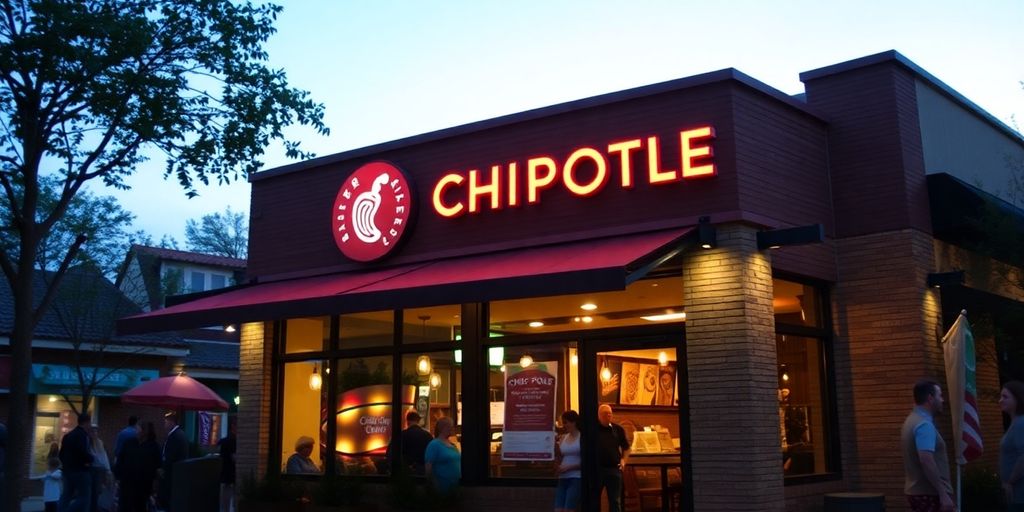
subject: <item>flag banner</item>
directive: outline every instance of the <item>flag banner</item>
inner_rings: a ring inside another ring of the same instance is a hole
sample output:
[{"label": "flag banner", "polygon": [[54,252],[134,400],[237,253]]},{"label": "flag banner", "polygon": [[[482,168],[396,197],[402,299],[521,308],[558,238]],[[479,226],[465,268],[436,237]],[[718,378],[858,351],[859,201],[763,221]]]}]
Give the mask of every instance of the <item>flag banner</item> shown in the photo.
[{"label": "flag banner", "polygon": [[976,365],[974,339],[964,309],[942,340],[947,380],[947,392],[949,408],[953,419],[953,436],[956,441],[956,456],[958,465],[962,465],[980,456],[983,451],[977,402]]}]

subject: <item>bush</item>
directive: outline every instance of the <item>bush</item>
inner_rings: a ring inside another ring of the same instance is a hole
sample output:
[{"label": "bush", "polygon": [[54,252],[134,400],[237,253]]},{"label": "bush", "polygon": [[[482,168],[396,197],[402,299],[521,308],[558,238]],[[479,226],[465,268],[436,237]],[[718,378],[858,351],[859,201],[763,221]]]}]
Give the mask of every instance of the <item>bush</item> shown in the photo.
[{"label": "bush", "polygon": [[1001,482],[997,474],[989,468],[968,468],[963,472],[962,489],[963,494],[962,501],[962,509],[968,511],[991,511],[1002,510],[1004,506]]},{"label": "bush", "polygon": [[348,478],[336,475],[325,475],[313,489],[312,497],[314,504],[330,507],[357,507],[362,504],[364,492],[361,481],[357,478]]}]

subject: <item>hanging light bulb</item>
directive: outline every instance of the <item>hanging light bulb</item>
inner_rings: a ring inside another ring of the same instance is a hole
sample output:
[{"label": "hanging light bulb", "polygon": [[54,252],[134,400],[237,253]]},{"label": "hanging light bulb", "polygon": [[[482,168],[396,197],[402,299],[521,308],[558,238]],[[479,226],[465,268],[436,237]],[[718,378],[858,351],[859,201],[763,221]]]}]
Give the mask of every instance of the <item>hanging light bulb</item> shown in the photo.
[{"label": "hanging light bulb", "polygon": [[438,389],[441,384],[441,376],[435,372],[431,372],[429,378],[429,384],[432,389]]},{"label": "hanging light bulb", "polygon": [[668,357],[666,352],[664,351],[660,351],[658,355],[658,362],[660,366],[667,366],[668,362]]},{"label": "hanging light bulb", "polygon": [[502,364],[499,369],[502,374],[503,372],[503,375],[506,371],[506,366],[503,364]]},{"label": "hanging light bulb", "polygon": [[609,368],[605,366],[602,366],[602,368],[600,372],[600,377],[603,383],[604,382],[608,382],[611,378],[612,377],[611,372]]},{"label": "hanging light bulb", "polygon": [[527,353],[521,357],[519,362],[521,367],[525,369],[533,364],[533,358]]},{"label": "hanging light bulb", "polygon": [[426,376],[430,374],[432,369],[431,364],[430,357],[427,355],[422,355],[417,358],[416,363],[416,367],[418,374]]},{"label": "hanging light bulb", "polygon": [[570,361],[571,365],[575,366],[578,365],[578,356],[576,353],[572,353],[574,354],[571,354]]},{"label": "hanging light bulb", "polygon": [[315,362],[313,371],[309,378],[309,388],[314,391],[320,390],[322,386],[322,378],[318,370],[318,366]]}]

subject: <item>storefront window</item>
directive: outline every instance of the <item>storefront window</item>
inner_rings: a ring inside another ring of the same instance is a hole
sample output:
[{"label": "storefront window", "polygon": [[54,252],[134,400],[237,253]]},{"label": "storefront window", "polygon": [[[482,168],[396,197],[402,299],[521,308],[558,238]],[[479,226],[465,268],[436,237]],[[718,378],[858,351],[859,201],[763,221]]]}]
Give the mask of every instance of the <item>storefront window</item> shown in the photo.
[{"label": "storefront window", "polygon": [[[415,410],[421,418],[419,425],[433,436],[436,432],[435,426],[438,420],[444,417],[452,418],[456,425],[454,442],[461,452],[461,428],[462,412],[461,395],[462,369],[461,362],[456,360],[454,351],[424,353],[407,353],[402,356],[403,407],[401,417],[403,430],[411,426],[406,422],[407,412]],[[423,453],[411,453],[410,450],[419,450],[426,447],[403,446],[404,459],[420,459]],[[408,396],[414,397],[411,401]]]},{"label": "storefront window", "polygon": [[[32,455],[30,470],[32,476],[37,476],[45,473],[47,469],[47,462],[50,457],[55,455],[63,436],[77,426],[77,416],[65,400],[58,395],[41,395],[37,396]],[[98,424],[97,400],[94,396],[90,401],[89,410],[93,417],[93,423]],[[81,397],[73,395],[70,399],[79,407],[81,406]]]},{"label": "storefront window", "polygon": [[554,344],[491,348],[488,354],[495,357],[489,361],[488,386],[490,429],[490,476],[502,478],[555,478],[554,449],[557,417],[574,403],[578,403],[576,376],[575,348],[568,342]]},{"label": "storefront window", "polygon": [[835,464],[832,452],[831,401],[829,390],[825,344],[828,337],[825,329],[821,291],[811,285],[779,279],[774,279],[774,300],[778,370],[779,425],[783,470],[786,477],[802,476],[832,472]]},{"label": "storefront window", "polygon": [[773,279],[773,285],[774,293],[773,304],[776,323],[814,327],[823,327],[820,303],[820,298],[817,289],[810,285],[781,279]]},{"label": "storefront window", "polygon": [[[388,473],[387,449],[392,433],[393,376],[391,355],[340,359],[337,363],[337,374],[336,379],[338,394],[336,405],[332,408],[336,431],[334,446],[336,457],[336,469],[339,474],[356,475],[367,475],[384,474]],[[402,387],[402,402],[411,406],[413,390],[411,385]],[[326,422],[322,428],[326,434]]]},{"label": "storefront window", "polygon": [[330,336],[330,322],[329,317],[316,317],[312,318],[296,318],[287,320],[285,335],[285,353],[289,354],[309,352],[318,352],[328,348]]},{"label": "storefront window", "polygon": [[679,275],[638,281],[628,286],[625,291],[599,292],[582,294],[499,301],[492,302],[490,308],[490,329],[492,334],[530,334],[641,325],[652,325],[660,323],[681,322],[685,317],[682,301],[683,297],[683,280]]},{"label": "storefront window", "polygon": [[461,320],[460,316],[461,310],[461,305],[447,305],[434,307],[409,309],[403,311],[403,332],[402,343],[407,344],[452,341],[460,338]]},{"label": "storefront window", "polygon": [[341,349],[369,347],[390,346],[394,344],[394,311],[382,311],[341,315],[339,331]]},{"label": "storefront window", "polygon": [[326,423],[321,420],[325,415],[327,386],[324,380],[324,365],[322,360],[289,363],[283,364],[282,425],[281,449],[282,473],[295,474],[316,474],[322,472],[327,451],[326,434]]}]

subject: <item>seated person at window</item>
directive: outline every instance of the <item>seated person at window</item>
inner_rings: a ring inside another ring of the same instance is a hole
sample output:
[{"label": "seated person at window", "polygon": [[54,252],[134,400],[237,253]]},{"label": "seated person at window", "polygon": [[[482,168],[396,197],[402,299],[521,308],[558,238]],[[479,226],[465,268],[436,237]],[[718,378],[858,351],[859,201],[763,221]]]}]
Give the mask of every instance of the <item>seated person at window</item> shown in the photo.
[{"label": "seated person at window", "polygon": [[320,470],[310,457],[314,446],[314,440],[310,437],[306,436],[302,436],[296,441],[295,448],[295,452],[288,458],[286,466],[285,473],[290,474],[319,474]]}]

